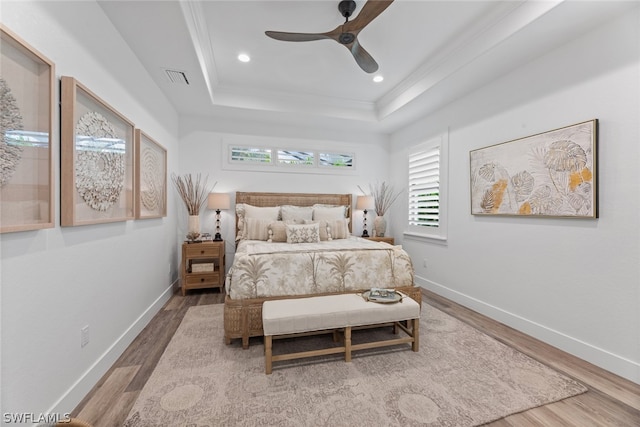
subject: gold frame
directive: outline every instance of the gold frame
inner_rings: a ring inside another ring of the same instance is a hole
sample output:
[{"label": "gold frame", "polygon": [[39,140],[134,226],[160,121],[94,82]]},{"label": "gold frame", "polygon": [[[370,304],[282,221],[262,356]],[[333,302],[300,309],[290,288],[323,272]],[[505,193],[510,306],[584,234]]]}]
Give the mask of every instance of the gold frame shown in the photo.
[{"label": "gold frame", "polygon": [[[135,216],[136,219],[145,219],[166,217],[167,213],[167,152],[165,148],[139,129],[135,129],[135,179],[136,183]],[[160,170],[151,170],[150,173],[143,173],[143,167],[145,163],[151,168]],[[150,197],[146,203],[143,199],[146,193]],[[154,175],[154,172],[159,172],[155,177],[149,175]],[[158,178],[154,183],[154,178]]]},{"label": "gold frame", "polygon": [[[62,76],[61,84],[61,226],[74,226],[123,221],[134,219],[135,180],[134,173],[134,124],[72,77]],[[84,135],[76,134],[79,128],[83,131],[93,133]]]},{"label": "gold frame", "polygon": [[598,119],[587,121],[483,148],[470,151],[470,179],[471,213],[475,215],[496,215],[556,218],[598,218],[597,156],[598,140]]},{"label": "gold frame", "polygon": [[[25,134],[15,136],[21,144],[13,145],[13,150],[3,148],[2,152],[7,154],[7,160],[16,166],[3,169],[2,180],[7,182],[0,186],[0,233],[45,229],[54,227],[55,204],[54,197],[53,147],[52,140],[53,133],[55,64],[8,29],[0,24],[1,41],[0,45],[2,78],[6,91],[3,95],[2,108],[9,110],[9,103],[16,114],[11,117],[8,113],[6,121],[14,120],[14,123],[3,123],[3,128],[18,125],[21,129],[6,129],[10,130],[24,130]],[[16,91],[14,96],[10,88]],[[24,110],[20,112],[18,105]],[[0,144],[7,144],[4,140]],[[46,135],[46,144],[43,140]]]}]

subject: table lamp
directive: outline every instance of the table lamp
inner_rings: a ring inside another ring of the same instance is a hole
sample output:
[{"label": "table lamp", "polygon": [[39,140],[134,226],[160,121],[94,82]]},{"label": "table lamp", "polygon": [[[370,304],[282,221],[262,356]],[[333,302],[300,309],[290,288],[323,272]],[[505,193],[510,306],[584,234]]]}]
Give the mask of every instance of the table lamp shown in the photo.
[{"label": "table lamp", "polygon": [[208,198],[208,208],[216,211],[216,231],[213,241],[220,241],[222,240],[220,224],[221,224],[220,217],[221,210],[228,210],[230,207],[230,199],[229,194],[225,193],[209,193]]},{"label": "table lamp", "polygon": [[363,217],[363,228],[362,237],[369,237],[367,229],[367,214],[368,210],[375,208],[373,196],[357,196],[356,207],[357,210],[364,210]]}]

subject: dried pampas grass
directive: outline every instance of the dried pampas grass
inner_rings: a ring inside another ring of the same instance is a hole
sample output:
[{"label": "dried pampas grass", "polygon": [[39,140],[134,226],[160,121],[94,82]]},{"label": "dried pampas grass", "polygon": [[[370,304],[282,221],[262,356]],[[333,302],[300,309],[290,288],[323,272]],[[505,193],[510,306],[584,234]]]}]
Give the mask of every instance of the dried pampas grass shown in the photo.
[{"label": "dried pampas grass", "polygon": [[201,175],[197,174],[194,179],[190,173],[183,176],[172,174],[171,178],[190,215],[199,215],[200,210],[203,206],[208,197],[208,194],[214,189],[217,182],[213,184],[210,188],[207,185],[208,176],[202,180]]}]

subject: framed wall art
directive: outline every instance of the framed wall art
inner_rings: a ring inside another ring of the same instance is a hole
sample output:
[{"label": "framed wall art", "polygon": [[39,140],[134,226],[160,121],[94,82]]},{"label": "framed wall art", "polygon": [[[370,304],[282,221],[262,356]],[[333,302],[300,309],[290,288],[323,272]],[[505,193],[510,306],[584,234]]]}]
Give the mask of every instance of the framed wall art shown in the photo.
[{"label": "framed wall art", "polygon": [[61,84],[61,226],[73,226],[121,221],[134,218],[134,125],[126,118],[115,110],[72,77],[62,76]]},{"label": "framed wall art", "polygon": [[598,121],[594,119],[589,121],[479,149],[470,151],[471,213],[475,215],[500,215],[575,218],[598,218],[597,179],[597,155]]},{"label": "framed wall art", "polygon": [[137,188],[135,202],[135,217],[139,219],[166,217],[167,193],[167,158],[166,149],[159,144],[139,129],[135,129],[135,180]]},{"label": "framed wall art", "polygon": [[0,26],[0,129],[2,139],[0,143],[0,233],[42,229],[54,227],[54,199],[52,145],[51,137],[53,125],[54,97],[54,64],[5,27]]}]

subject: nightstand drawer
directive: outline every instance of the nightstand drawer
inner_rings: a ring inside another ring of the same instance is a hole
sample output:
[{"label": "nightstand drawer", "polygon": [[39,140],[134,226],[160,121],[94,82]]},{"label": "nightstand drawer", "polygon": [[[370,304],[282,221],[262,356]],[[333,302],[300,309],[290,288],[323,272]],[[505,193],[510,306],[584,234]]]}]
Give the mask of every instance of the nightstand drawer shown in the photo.
[{"label": "nightstand drawer", "polygon": [[213,274],[193,274],[187,275],[186,280],[187,287],[190,287],[194,285],[209,285],[216,286],[220,284],[220,275],[217,273]]},{"label": "nightstand drawer", "polygon": [[186,258],[199,257],[219,257],[222,255],[223,245],[219,244],[212,245],[208,244],[196,244],[192,246],[190,244],[186,249]]}]

